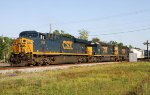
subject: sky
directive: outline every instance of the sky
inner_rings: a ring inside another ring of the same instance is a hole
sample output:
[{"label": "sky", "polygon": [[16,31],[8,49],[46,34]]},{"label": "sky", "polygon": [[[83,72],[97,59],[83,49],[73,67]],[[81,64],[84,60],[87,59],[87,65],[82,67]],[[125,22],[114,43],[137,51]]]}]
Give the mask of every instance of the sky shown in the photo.
[{"label": "sky", "polygon": [[124,43],[126,45],[131,45],[142,49],[146,49],[147,48],[143,44],[146,40],[150,40],[150,0],[0,0],[0,35],[11,37],[18,37],[20,32],[22,31],[29,30],[34,30],[45,33],[50,31],[50,25],[51,23],[52,31],[57,29],[59,30],[63,30],[66,32],[76,37],[80,36],[78,31],[82,29],[89,31],[89,40],[90,40],[95,37],[98,37],[101,41],[105,41],[107,42],[112,40],[115,41]]}]

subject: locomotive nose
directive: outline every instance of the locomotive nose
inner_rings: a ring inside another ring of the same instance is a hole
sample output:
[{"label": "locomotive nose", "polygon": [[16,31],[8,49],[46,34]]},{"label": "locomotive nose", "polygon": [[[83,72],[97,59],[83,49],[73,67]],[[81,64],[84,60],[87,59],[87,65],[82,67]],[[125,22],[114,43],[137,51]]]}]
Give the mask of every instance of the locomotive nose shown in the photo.
[{"label": "locomotive nose", "polygon": [[25,38],[19,38],[15,40],[12,46],[12,49],[14,54],[25,53],[29,53],[33,52],[33,41],[29,39]]}]

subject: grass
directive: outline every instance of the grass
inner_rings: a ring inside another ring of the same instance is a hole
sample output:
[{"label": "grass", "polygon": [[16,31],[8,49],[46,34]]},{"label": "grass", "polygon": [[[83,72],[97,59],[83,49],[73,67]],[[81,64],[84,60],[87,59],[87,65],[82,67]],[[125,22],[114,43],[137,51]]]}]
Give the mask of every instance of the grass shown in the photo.
[{"label": "grass", "polygon": [[1,74],[0,77],[0,95],[149,95],[150,91],[150,63],[146,63],[142,62],[143,63],[123,63],[108,65],[100,65],[88,67],[73,67],[69,69],[60,70],[54,71],[48,71],[36,73],[21,73],[5,74]]}]

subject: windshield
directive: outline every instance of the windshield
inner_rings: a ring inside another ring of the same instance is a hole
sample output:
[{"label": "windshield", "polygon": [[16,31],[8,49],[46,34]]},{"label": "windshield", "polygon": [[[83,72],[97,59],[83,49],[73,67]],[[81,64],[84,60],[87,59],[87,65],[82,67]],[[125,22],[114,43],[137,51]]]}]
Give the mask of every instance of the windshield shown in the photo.
[{"label": "windshield", "polygon": [[28,37],[29,38],[34,37],[38,37],[38,33],[26,32],[22,32],[21,34],[20,32],[20,37]]},{"label": "windshield", "polygon": [[39,35],[36,33],[28,33],[28,37],[37,37]]}]

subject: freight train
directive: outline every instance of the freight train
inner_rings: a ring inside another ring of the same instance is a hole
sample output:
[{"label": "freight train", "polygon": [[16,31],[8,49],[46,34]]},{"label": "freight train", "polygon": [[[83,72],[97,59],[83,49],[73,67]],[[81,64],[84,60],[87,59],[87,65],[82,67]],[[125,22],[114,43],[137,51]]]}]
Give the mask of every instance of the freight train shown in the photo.
[{"label": "freight train", "polygon": [[94,62],[111,61],[123,61],[128,60],[129,56],[129,49],[126,47],[119,47],[111,45],[104,43],[94,43],[91,41],[89,41],[81,39],[76,38],[72,36],[66,37],[68,36],[52,34],[48,33],[43,33],[35,31],[24,31],[19,34],[19,38],[16,39],[12,45],[12,51],[11,55],[10,60],[12,66],[26,66],[33,65],[31,66],[39,65],[37,66],[54,64],[67,63],[86,63],[86,62],[90,63]]}]

